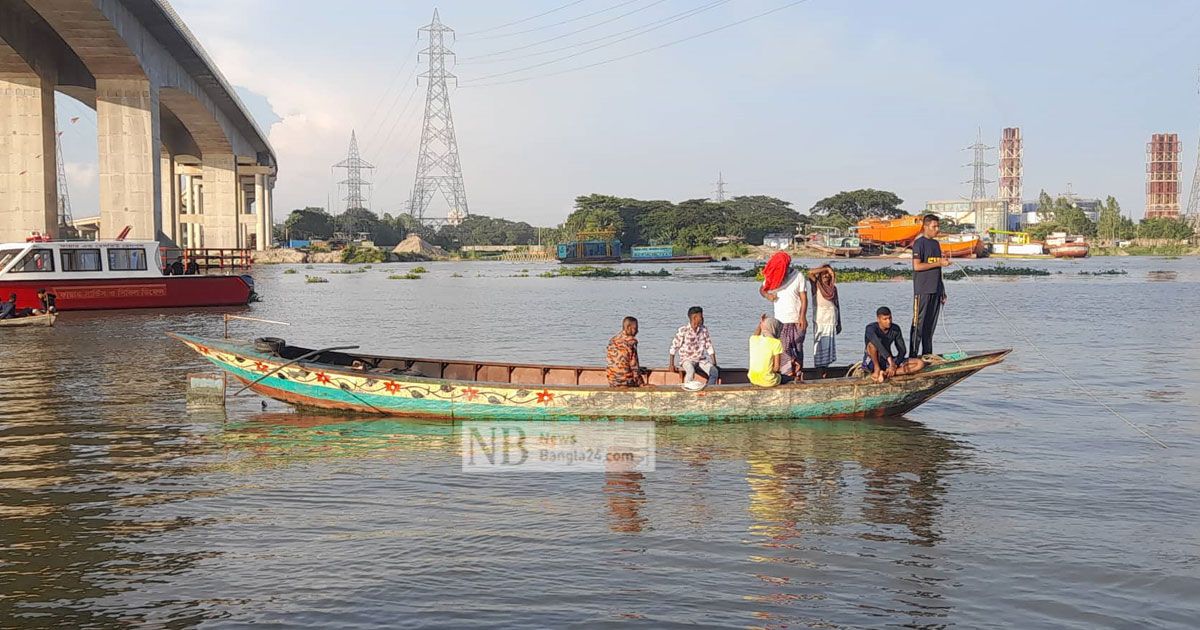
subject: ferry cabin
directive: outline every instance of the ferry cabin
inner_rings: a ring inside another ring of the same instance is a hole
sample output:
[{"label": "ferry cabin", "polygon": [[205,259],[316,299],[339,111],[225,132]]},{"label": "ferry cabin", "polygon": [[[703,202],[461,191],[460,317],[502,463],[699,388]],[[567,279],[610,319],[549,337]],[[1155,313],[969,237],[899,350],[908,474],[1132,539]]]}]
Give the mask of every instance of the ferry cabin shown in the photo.
[{"label": "ferry cabin", "polygon": [[92,280],[103,277],[136,278],[158,278],[163,276],[156,241],[65,241],[61,242],[37,242],[0,245],[0,276],[7,280],[38,281],[75,280]]}]

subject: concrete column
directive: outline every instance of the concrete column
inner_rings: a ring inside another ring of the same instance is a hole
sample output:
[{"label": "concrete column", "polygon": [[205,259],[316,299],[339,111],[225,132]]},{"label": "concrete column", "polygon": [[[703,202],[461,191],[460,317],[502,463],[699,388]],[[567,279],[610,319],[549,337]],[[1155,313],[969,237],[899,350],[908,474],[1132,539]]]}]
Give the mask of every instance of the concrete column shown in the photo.
[{"label": "concrete column", "polygon": [[268,177],[266,182],[265,199],[265,210],[264,214],[265,226],[265,232],[268,238],[267,242],[269,249],[269,245],[273,240],[273,228],[274,224],[273,211],[273,193],[274,183],[273,178]]},{"label": "concrete column", "polygon": [[161,206],[162,217],[161,222],[163,235],[167,241],[178,244],[180,237],[178,227],[180,203],[179,177],[176,173],[174,165],[174,157],[164,152],[160,158],[161,190],[162,197]]},{"label": "concrete column", "polygon": [[0,73],[0,242],[22,242],[34,232],[58,236],[55,123],[53,82],[30,74]]},{"label": "concrete column", "polygon": [[266,219],[265,175],[257,174],[255,178],[254,202],[256,215],[256,251],[265,251],[270,238],[269,233],[265,231]]},{"label": "concrete column", "polygon": [[101,238],[116,237],[127,225],[132,227],[128,239],[156,240],[162,228],[160,163],[159,108],[157,88],[146,79],[96,79],[96,102],[99,156]]},{"label": "concrete column", "polygon": [[203,176],[202,203],[204,242],[205,248],[238,248],[238,220],[240,188],[236,171],[236,157],[231,154],[205,154],[202,159]]},{"label": "concrete column", "polygon": [[[200,177],[192,176],[190,184],[192,205],[190,210],[196,219],[203,214],[203,202],[202,181]],[[195,249],[204,248],[204,240],[202,228],[202,223],[196,222],[192,222],[189,226],[189,247]]]}]

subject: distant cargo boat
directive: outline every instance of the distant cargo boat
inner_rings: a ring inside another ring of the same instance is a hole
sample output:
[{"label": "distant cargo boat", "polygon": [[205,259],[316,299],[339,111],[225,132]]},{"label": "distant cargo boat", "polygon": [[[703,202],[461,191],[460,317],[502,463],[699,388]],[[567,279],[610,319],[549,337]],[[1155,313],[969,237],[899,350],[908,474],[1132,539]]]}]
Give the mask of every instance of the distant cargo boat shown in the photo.
[{"label": "distant cargo boat", "polygon": [[808,247],[835,257],[855,257],[861,255],[862,249],[860,238],[853,236],[841,236],[828,233],[824,234],[814,234],[809,238]]},{"label": "distant cargo boat", "polygon": [[616,238],[616,230],[606,229],[599,230],[584,230],[576,233],[576,240],[558,244],[556,251],[556,256],[562,264],[592,264],[615,263],[621,262],[622,243]]},{"label": "distant cargo boat", "polygon": [[989,245],[990,255],[996,257],[1031,258],[1049,258],[1043,243],[1031,240],[1030,234],[1026,232],[1012,231],[989,230],[984,233],[993,240]]},{"label": "distant cargo boat", "polygon": [[18,307],[34,307],[38,302],[36,292],[43,287],[55,295],[57,311],[223,306],[243,305],[249,303],[253,290],[253,280],[247,275],[163,275],[157,241],[51,241],[37,240],[33,242],[0,244],[0,295],[16,294]]},{"label": "distant cargo boat", "polygon": [[713,262],[713,257],[706,255],[675,255],[673,246],[667,245],[663,246],[635,246],[631,248],[631,256],[621,260],[627,263],[698,263]]},{"label": "distant cargo boat", "polygon": [[1090,246],[1085,237],[1077,235],[1068,235],[1062,232],[1055,232],[1047,237],[1046,244],[1050,254],[1056,258],[1083,258],[1089,256]]},{"label": "distant cargo boat", "polygon": [[920,233],[922,228],[922,216],[905,216],[900,218],[890,219],[869,218],[858,222],[856,229],[861,240],[887,245],[900,246],[910,246]]},{"label": "distant cargo boat", "polygon": [[974,258],[980,255],[984,251],[981,240],[977,235],[948,235],[937,238],[943,255],[952,258]]}]

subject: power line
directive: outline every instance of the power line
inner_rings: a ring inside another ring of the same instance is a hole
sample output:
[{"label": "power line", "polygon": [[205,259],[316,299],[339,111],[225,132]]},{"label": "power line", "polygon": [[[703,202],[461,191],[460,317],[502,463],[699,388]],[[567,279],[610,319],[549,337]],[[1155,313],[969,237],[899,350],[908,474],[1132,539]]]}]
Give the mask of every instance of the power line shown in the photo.
[{"label": "power line", "polygon": [[[386,148],[388,142],[397,126],[404,117],[419,91],[419,87],[414,83],[408,93],[408,97],[404,104],[396,115],[387,133],[380,142],[375,140],[380,136],[374,136],[368,144],[369,148],[364,150],[364,153],[373,155]],[[383,127],[391,116],[389,113],[389,117],[383,120],[377,130],[377,132],[382,131]],[[402,95],[402,94],[398,93],[396,99],[397,103]],[[395,111],[395,101],[392,107],[389,111]]]},{"label": "power line", "polygon": [[[558,27],[611,11],[642,0],[625,0],[613,6],[612,6],[572,18],[549,24],[518,31],[487,36],[480,38],[469,38],[473,41],[477,41],[503,38],[526,34]],[[608,22],[602,22],[587,28],[592,28]]]},{"label": "power line", "polygon": [[541,13],[504,24],[475,31],[459,34],[463,36],[468,36],[498,30],[533,20],[542,17],[546,16],[584,2],[586,0],[574,0],[572,1]]},{"label": "power line", "polygon": [[[806,2],[808,0],[794,0],[794,1],[734,22],[730,23],[683,38],[616,57],[584,65],[543,74],[490,83],[464,83],[459,87],[488,87],[534,80],[592,68],[623,60],[683,43],[721,31],[779,12]],[[538,65],[547,65],[551,61]],[[488,77],[484,77],[476,80],[483,80]]]},{"label": "power line", "polygon": [[705,11],[727,3],[732,0],[716,0],[707,5],[679,14],[670,19],[653,27],[587,49],[514,70],[487,75],[464,82],[461,86],[466,87],[478,82],[519,73],[538,68],[573,58],[628,40],[646,33],[693,16]]},{"label": "power line", "polygon": [[528,44],[490,53],[461,58],[458,63],[491,63],[508,61],[547,54],[570,49],[609,39],[637,31],[648,32],[694,15],[730,1],[722,0],[696,8],[691,9],[642,25],[590,40],[542,52],[492,60],[488,60],[489,58],[535,47],[574,35],[621,18],[653,7],[666,0],[660,0],[636,10],[621,15],[591,27],[580,29]]},{"label": "power line", "polygon": [[[383,94],[376,101],[369,116],[366,120],[364,128],[370,128],[375,121],[375,117],[379,110],[380,105],[387,100],[388,96],[399,83],[399,78],[408,65],[411,60],[412,54],[415,50],[420,40],[414,40],[413,44],[403,57],[404,61],[399,67],[389,83],[387,88]],[[367,136],[369,144],[371,138],[374,134],[372,133]],[[412,72],[416,69],[414,64]],[[407,83],[407,77],[404,82]],[[383,121],[380,121],[380,127]]]}]

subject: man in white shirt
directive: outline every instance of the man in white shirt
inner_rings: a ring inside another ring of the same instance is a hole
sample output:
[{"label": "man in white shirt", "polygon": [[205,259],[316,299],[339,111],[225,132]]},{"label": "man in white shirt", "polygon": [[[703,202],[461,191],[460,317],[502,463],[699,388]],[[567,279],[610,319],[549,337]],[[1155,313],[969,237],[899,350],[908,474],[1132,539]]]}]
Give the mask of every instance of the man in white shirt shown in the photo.
[{"label": "man in white shirt", "polygon": [[774,318],[781,323],[780,340],[783,346],[783,355],[781,363],[781,373],[786,376],[790,376],[798,383],[803,381],[803,349],[807,328],[807,278],[803,270],[792,267],[778,289],[770,291],[760,286],[760,294],[774,304]]}]

